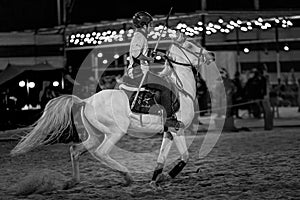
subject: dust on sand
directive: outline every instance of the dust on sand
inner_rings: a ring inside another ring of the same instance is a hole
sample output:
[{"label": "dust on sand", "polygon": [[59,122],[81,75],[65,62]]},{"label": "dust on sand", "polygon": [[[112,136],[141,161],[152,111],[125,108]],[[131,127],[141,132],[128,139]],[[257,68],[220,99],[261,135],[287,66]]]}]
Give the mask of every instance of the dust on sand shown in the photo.
[{"label": "dust on sand", "polygon": [[[59,184],[71,177],[71,165],[68,145],[58,144],[36,149],[29,153],[15,157],[9,156],[9,151],[16,145],[16,141],[7,142],[0,142],[0,199],[96,199],[201,199],[300,199],[300,139],[299,129],[276,129],[272,131],[259,131],[231,133],[223,133],[213,150],[204,159],[199,160],[198,156],[203,136],[197,136],[190,148],[190,160],[183,172],[175,179],[162,184],[163,192],[153,192],[148,185],[152,172],[142,174],[132,173],[135,181],[130,187],[122,187],[123,180],[119,175],[105,168],[89,154],[83,155],[80,159],[81,183],[70,189],[63,190]],[[44,170],[51,170],[44,173],[52,172],[57,174],[54,179],[58,184],[58,188],[42,194],[32,194],[28,196],[16,196],[12,194],[10,189],[17,184],[25,180],[24,178],[34,172]],[[156,136],[150,139],[135,139],[127,135],[119,143],[119,147],[126,147],[132,151],[146,151],[154,148],[159,149],[162,136]],[[147,162],[155,165],[155,158]],[[132,157],[129,162],[135,162]]]}]

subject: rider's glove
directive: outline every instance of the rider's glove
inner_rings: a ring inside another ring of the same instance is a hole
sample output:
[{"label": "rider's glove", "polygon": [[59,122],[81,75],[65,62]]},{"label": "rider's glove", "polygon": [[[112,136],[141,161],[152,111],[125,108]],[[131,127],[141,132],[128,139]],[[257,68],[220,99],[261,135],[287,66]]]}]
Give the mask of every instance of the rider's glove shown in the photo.
[{"label": "rider's glove", "polygon": [[157,55],[158,56],[159,56],[163,58],[167,58],[166,54],[162,52],[153,51],[152,53],[151,51],[151,57],[155,59]]},{"label": "rider's glove", "polygon": [[150,54],[151,59],[152,58],[155,58],[156,57],[158,52],[154,51],[153,50]]}]

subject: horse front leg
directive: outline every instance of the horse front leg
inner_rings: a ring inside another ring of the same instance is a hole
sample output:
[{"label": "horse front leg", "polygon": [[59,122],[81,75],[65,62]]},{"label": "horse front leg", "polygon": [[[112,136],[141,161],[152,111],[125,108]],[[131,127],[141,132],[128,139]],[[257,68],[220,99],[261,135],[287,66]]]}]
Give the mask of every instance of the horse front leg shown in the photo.
[{"label": "horse front leg", "polygon": [[157,161],[157,165],[153,173],[152,179],[150,183],[150,186],[156,190],[159,189],[158,183],[160,179],[159,177],[160,177],[163,171],[164,166],[168,155],[173,142],[173,137],[171,133],[172,132],[166,131],[168,132],[164,132],[163,138],[159,154]]},{"label": "horse front leg", "polygon": [[183,169],[186,165],[188,161],[189,157],[189,155],[188,151],[184,134],[184,129],[180,129],[177,133],[172,133],[173,137],[174,137],[174,141],[177,147],[179,152],[180,152],[181,158],[181,159],[173,168],[168,174],[172,179],[176,177]]},{"label": "horse front leg", "polygon": [[189,156],[188,150],[186,145],[185,136],[183,135],[184,131],[183,129],[180,129],[177,133],[173,132],[171,132],[171,134],[179,152],[180,152],[181,158],[181,160],[167,173],[161,173],[157,176],[156,183],[157,183],[169,180],[169,179],[173,179],[181,172],[188,162]]}]

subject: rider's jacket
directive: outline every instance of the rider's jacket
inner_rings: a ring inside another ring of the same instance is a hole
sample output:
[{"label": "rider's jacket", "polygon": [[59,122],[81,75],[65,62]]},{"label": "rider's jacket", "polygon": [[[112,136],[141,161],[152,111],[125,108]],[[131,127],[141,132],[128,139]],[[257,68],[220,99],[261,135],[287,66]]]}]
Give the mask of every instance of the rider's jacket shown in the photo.
[{"label": "rider's jacket", "polygon": [[[147,61],[141,61],[138,59],[137,58],[142,54],[146,56],[147,56],[148,50],[148,44],[147,37],[145,33],[139,30],[137,30],[134,34],[131,41],[129,53],[130,55],[129,65],[127,70],[127,74],[132,78],[134,78],[135,75],[140,74],[141,71],[140,68],[141,65],[148,65]],[[139,69],[136,68],[138,67]]]}]

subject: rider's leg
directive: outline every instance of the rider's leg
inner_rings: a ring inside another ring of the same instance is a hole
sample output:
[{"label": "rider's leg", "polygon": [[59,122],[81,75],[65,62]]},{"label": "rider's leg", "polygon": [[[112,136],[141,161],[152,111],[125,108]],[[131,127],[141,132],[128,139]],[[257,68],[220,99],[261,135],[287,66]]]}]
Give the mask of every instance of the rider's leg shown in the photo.
[{"label": "rider's leg", "polygon": [[[171,94],[173,93],[175,94],[175,91],[172,91],[171,85],[169,82],[162,78],[152,73],[148,73],[148,82],[149,87],[152,87],[159,90],[160,92],[160,100],[159,104],[161,104],[164,108],[166,112],[167,113],[165,113],[167,117],[171,117],[174,112],[172,108],[172,100],[175,100],[171,98],[176,98],[174,97],[176,96]],[[174,123],[176,123],[175,121]]]},{"label": "rider's leg", "polygon": [[171,147],[172,146],[173,138],[172,134],[168,131],[166,132],[164,132],[162,143],[159,154],[157,161],[157,165],[154,172],[152,177],[152,181],[156,181],[157,177],[162,173],[163,169],[164,166],[168,155]]},{"label": "rider's leg", "polygon": [[181,155],[181,161],[176,165],[173,168],[169,173],[169,175],[171,178],[175,178],[183,169],[188,161],[189,157],[188,149],[187,148],[184,133],[184,129],[179,129],[179,131],[177,131],[177,133],[172,132],[172,133],[174,140],[175,143]]}]

